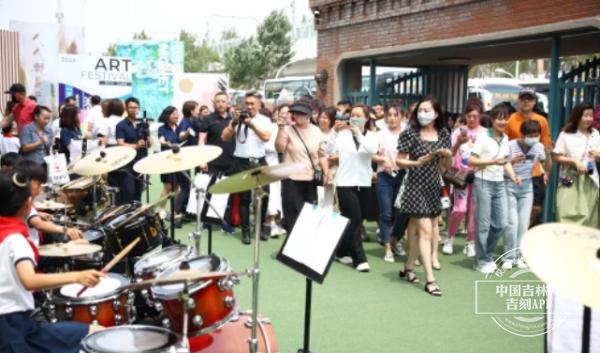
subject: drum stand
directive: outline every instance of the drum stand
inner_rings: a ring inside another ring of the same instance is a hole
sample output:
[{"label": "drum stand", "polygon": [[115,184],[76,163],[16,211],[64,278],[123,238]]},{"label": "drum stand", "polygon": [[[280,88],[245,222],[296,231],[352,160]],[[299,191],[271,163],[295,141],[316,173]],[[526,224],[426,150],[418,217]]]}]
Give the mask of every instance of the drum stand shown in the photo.
[{"label": "drum stand", "polygon": [[192,309],[189,304],[190,299],[187,281],[184,281],[184,285],[182,293],[180,294],[180,298],[182,302],[183,310],[182,335],[180,348],[177,349],[177,353],[190,353],[190,348],[188,338],[188,319],[189,315],[188,311]]},{"label": "drum stand", "polygon": [[98,214],[97,211],[97,184],[99,176],[94,176],[92,177],[93,183],[93,187],[92,191],[93,195],[93,219],[92,226],[96,226],[96,219]]},{"label": "drum stand", "polygon": [[257,353],[258,345],[257,335],[258,317],[258,298],[259,272],[260,238],[262,222],[262,215],[261,211],[262,207],[262,199],[266,194],[261,185],[257,182],[257,187],[255,190],[255,213],[254,217],[255,225],[254,254],[254,266],[248,271],[252,278],[252,305],[251,328],[251,337],[249,338],[250,352],[253,353]]},{"label": "drum stand", "polygon": [[[201,213],[203,202],[206,202],[213,211],[222,222],[223,218],[218,212],[212,204],[206,197],[206,189],[198,185],[191,179],[191,174],[189,177],[191,183],[194,184],[196,196],[196,224],[194,232],[189,235],[190,241],[193,237],[194,241],[195,252],[197,256],[201,256],[201,233],[202,229],[201,218]],[[212,233],[209,229],[209,238],[208,255],[212,254]]]}]

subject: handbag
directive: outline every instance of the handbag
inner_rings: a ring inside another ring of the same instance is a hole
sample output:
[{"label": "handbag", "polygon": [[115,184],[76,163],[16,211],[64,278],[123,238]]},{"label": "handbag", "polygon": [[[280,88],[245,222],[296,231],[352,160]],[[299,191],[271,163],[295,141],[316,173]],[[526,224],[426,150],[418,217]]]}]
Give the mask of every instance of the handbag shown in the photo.
[{"label": "handbag", "polygon": [[409,172],[407,171],[404,176],[404,179],[403,179],[398,192],[396,196],[396,198],[394,202],[394,207],[398,209],[400,209],[402,204],[402,199],[405,189],[405,185],[408,179],[408,176]]},{"label": "handbag", "polygon": [[461,189],[465,189],[468,185],[473,183],[474,179],[474,171],[462,170],[456,167],[452,167],[442,173],[442,179],[446,184],[450,184],[457,188]]},{"label": "handbag", "polygon": [[320,186],[324,185],[324,178],[322,170],[316,168],[316,167],[311,157],[310,151],[297,130],[295,126],[291,126],[299,138],[305,148],[312,168],[314,172],[313,182],[317,185]]}]

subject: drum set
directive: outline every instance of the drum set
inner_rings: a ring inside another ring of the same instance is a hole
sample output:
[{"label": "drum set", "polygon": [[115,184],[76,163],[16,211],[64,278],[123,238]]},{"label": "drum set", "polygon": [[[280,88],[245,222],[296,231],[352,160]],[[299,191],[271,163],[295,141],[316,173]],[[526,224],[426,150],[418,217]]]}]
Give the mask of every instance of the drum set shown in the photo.
[{"label": "drum set", "polygon": [[[36,203],[37,208],[53,213],[57,222],[82,229],[85,240],[42,245],[39,249],[41,270],[47,272],[95,269],[107,272],[96,287],[86,288],[78,284],[71,284],[45,292],[42,308],[50,322],[73,321],[101,325],[107,328],[84,338],[82,350],[89,353],[136,352],[229,352],[274,353],[279,351],[270,320],[258,314],[258,301],[260,214],[261,200],[263,196],[262,186],[284,178],[303,167],[296,165],[280,165],[274,168],[260,167],[236,174],[212,186],[210,193],[232,193],[255,190],[255,234],[253,267],[243,272],[234,272],[226,258],[212,254],[201,255],[200,248],[201,226],[198,212],[193,247],[175,243],[169,247],[162,241],[168,237],[164,224],[153,208],[164,199],[145,205],[134,203],[116,206],[110,202],[109,192],[103,181],[103,175],[127,165],[135,156],[134,149],[127,147],[109,147],[89,154],[74,165],[74,172],[83,176],[65,185],[48,200]],[[220,148],[212,146],[190,146],[164,151],[144,158],[133,165],[136,171],[147,175],[186,171],[216,158],[221,154]],[[252,310],[247,312],[239,310],[234,291],[235,287],[245,275],[252,278]],[[196,193],[198,204],[210,201],[204,199],[206,189]]]}]

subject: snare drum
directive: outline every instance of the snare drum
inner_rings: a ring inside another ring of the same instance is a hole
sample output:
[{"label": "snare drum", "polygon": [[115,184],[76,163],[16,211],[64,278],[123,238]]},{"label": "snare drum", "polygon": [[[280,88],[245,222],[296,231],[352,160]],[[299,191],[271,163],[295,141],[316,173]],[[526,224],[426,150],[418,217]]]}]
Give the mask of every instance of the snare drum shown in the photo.
[{"label": "snare drum", "polygon": [[143,256],[134,264],[134,272],[136,279],[147,280],[153,279],[161,272],[175,264],[179,264],[184,260],[190,258],[193,252],[193,248],[182,245],[175,245],[150,253]]},{"label": "snare drum", "polygon": [[78,284],[70,284],[62,287],[54,291],[52,299],[54,306],[50,305],[48,316],[54,321],[76,321],[91,324],[98,324],[107,327],[125,324],[133,321],[135,317],[135,308],[133,304],[134,297],[132,292],[120,290],[119,288],[128,284],[128,279],[121,275],[113,273],[108,273],[107,276],[102,278],[96,287],[89,288],[77,298],[77,293],[82,289],[82,285]]},{"label": "snare drum", "polygon": [[82,341],[82,348],[85,353],[120,353],[124,352],[133,353],[142,353],[146,352],[157,353],[164,353],[175,352],[176,345],[179,341],[178,335],[166,329],[152,326],[136,325],[113,327],[95,333],[88,336]]},{"label": "snare drum", "polygon": [[[190,336],[211,332],[225,324],[236,313],[236,302],[232,287],[238,281],[237,277],[230,277],[226,276],[205,281],[199,281],[188,285],[190,297],[194,304],[190,310],[188,324]],[[153,297],[162,304],[164,317],[163,325],[178,333],[182,333],[183,308],[180,299],[180,294],[183,289],[183,283],[163,286],[155,286],[151,288]],[[231,269],[227,260],[223,257],[211,256],[203,256],[188,260],[190,269],[206,272],[225,272]],[[167,277],[179,270],[179,264],[175,264],[158,275],[157,279]]]},{"label": "snare drum", "polygon": [[162,239],[164,232],[164,228],[162,222],[156,213],[150,212],[139,215],[124,225],[120,224],[129,217],[133,212],[118,215],[107,222],[105,228],[107,231],[109,240],[108,244],[108,248],[113,254],[117,254],[138,237],[140,237],[140,240],[129,253],[127,257],[133,257],[142,256],[162,243]]}]

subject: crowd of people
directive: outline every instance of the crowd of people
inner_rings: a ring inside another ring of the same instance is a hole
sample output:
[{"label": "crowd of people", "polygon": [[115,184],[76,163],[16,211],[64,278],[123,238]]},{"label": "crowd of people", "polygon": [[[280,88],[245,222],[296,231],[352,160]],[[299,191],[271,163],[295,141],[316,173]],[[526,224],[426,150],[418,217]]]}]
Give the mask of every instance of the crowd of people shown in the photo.
[{"label": "crowd of people", "polygon": [[[503,270],[528,267],[518,251],[520,240],[529,227],[539,223],[553,162],[560,165],[556,207],[558,220],[594,226],[598,223],[598,161],[600,157],[600,135],[594,127],[594,107],[585,104],[575,107],[556,141],[552,141],[547,117],[536,113],[536,94],[531,88],[520,91],[516,108],[506,101],[485,112],[478,98],[469,98],[462,114],[448,114],[434,97],[425,97],[410,106],[376,104],[372,106],[341,101],[334,107],[327,107],[309,98],[268,109],[257,92],[246,93],[243,106],[231,106],[226,92],[219,92],[213,98],[213,112],[193,101],[185,102],[181,108],[168,105],[159,116],[158,141],[162,150],[175,146],[216,145],[224,151],[218,158],[192,171],[160,175],[164,195],[180,189],[174,205],[176,227],[192,218],[185,212],[193,172],[227,176],[251,168],[282,163],[301,163],[304,168],[281,182],[265,186],[266,198],[262,204],[260,238],[264,240],[291,232],[304,204],[321,202],[325,193],[335,193],[336,207],[349,221],[336,254],[336,260],[366,273],[371,269],[362,243],[369,238],[364,226],[367,220],[377,223],[377,239],[382,245],[382,260],[391,263],[406,255],[399,277],[413,284],[421,282],[414,267],[423,266],[426,293],[439,297],[442,293],[435,274],[442,269],[440,254],[451,255],[455,252],[454,240],[458,233],[467,233],[463,254],[473,259],[473,269],[486,274],[496,271],[496,248],[502,238],[504,247]],[[144,182],[131,166],[147,154],[151,139],[148,123],[140,119],[140,102],[132,97],[123,101],[92,96],[84,123],[74,100],[65,101],[55,121],[51,121],[53,112],[27,97],[23,86],[15,83],[9,91],[13,98],[2,122],[3,134],[0,145],[3,165],[25,171],[35,169],[32,165],[23,166],[23,160],[44,166],[46,156],[54,150],[68,155],[71,141],[85,137],[99,139],[105,146],[129,146],[136,149],[137,157],[126,166],[108,174],[107,183],[119,189],[117,204],[140,201]],[[225,233],[234,234],[234,226],[240,226],[242,243],[251,244],[251,192],[243,192],[230,198],[223,226]],[[33,223],[28,227],[52,231],[52,226]],[[67,230],[73,240],[81,236],[76,230]],[[167,218],[165,205],[160,205],[160,216]],[[29,178],[46,182],[43,176]]]}]

